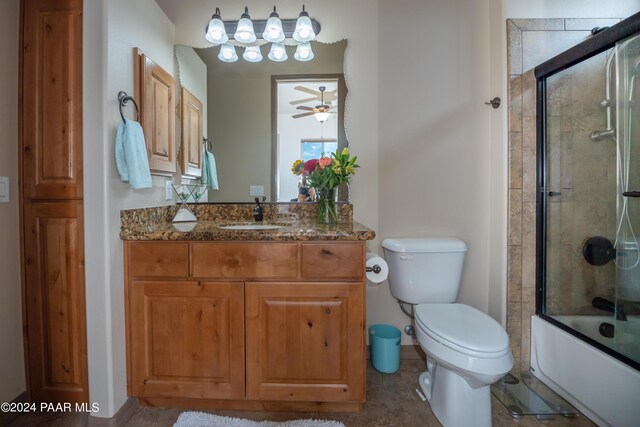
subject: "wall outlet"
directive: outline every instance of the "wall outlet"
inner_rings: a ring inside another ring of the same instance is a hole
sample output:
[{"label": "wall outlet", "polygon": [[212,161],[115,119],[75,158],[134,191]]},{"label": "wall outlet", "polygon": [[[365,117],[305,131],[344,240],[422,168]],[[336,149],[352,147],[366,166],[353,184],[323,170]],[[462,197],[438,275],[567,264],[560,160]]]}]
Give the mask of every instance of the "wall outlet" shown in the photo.
[{"label": "wall outlet", "polygon": [[264,196],[264,186],[260,185],[251,185],[250,188],[249,195],[252,196]]},{"label": "wall outlet", "polygon": [[171,180],[166,180],[165,183],[165,200],[173,200],[173,188],[172,184],[173,184]]},{"label": "wall outlet", "polygon": [[9,177],[0,177],[0,203],[8,203],[10,200],[9,188],[10,182]]}]

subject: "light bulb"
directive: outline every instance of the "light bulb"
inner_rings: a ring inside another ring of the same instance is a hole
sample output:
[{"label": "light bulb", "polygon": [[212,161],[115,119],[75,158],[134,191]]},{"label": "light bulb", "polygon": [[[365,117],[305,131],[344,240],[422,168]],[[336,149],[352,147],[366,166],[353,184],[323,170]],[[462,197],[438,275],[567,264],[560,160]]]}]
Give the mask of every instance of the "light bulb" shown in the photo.
[{"label": "light bulb", "polygon": [[313,60],[314,56],[311,46],[309,42],[305,42],[298,45],[294,56],[295,59],[303,62]]},{"label": "light bulb", "polygon": [[259,47],[257,46],[247,46],[243,55],[244,59],[249,62],[260,62],[263,58]]},{"label": "light bulb", "polygon": [[282,62],[287,60],[288,58],[285,47],[282,43],[272,43],[272,45],[268,57],[271,60],[275,62]]},{"label": "light bulb", "polygon": [[242,14],[241,18],[238,22],[236,31],[234,35],[235,40],[244,43],[252,43],[256,41],[256,38],[254,30],[253,24],[248,13],[248,9],[249,8],[245,7],[245,13]]},{"label": "light bulb", "polygon": [[234,46],[226,43],[221,45],[220,51],[218,57],[221,61],[226,62],[233,62],[237,61],[238,57]]},{"label": "light bulb", "polygon": [[316,35],[313,29],[311,20],[303,5],[303,9],[299,16],[297,20],[295,29],[292,38],[299,42],[306,42],[310,41],[314,39]]},{"label": "light bulb", "polygon": [[301,38],[305,38],[309,36],[310,32],[308,28],[302,28],[299,32],[299,34]]},{"label": "light bulb", "polygon": [[205,34],[205,38],[211,43],[216,44],[222,44],[228,42],[228,36],[225,29],[224,22],[221,20],[219,7],[218,9],[217,7],[215,12],[207,27]]},{"label": "light bulb", "polygon": [[263,39],[269,42],[276,43],[282,42],[285,38],[284,31],[283,33],[282,23],[274,5],[274,9],[270,16],[265,25],[265,29],[262,35]]}]

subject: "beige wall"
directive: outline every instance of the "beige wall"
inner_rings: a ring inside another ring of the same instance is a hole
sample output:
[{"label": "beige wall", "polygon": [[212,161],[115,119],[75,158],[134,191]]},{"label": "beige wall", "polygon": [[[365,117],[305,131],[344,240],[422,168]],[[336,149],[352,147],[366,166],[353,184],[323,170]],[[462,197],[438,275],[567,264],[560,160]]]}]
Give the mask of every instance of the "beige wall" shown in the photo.
[{"label": "beige wall", "polygon": [[153,0],[93,0],[84,2],[84,123],[85,217],[87,324],[89,363],[89,380],[91,401],[99,403],[100,412],[92,415],[111,418],[126,400],[126,374],[124,320],[123,260],[122,243],[119,237],[120,222],[119,217],[120,210],[135,207],[157,206],[172,203],[164,199],[164,183],[166,178],[153,176],[153,189],[133,190],[119,179],[114,160],[114,141],[116,128],[121,120],[118,109],[117,93],[121,90],[133,95],[133,47],[139,47],[149,57],[170,73],[174,74],[174,26]]},{"label": "beige wall", "polygon": [[18,156],[18,73],[20,0],[6,0],[3,4],[0,16],[0,50],[5,58],[0,71],[0,92],[2,96],[0,104],[0,128],[2,132],[0,139],[0,176],[8,176],[10,180],[10,203],[0,203],[0,341],[2,345],[2,353],[0,367],[0,402],[11,401],[25,390],[24,360],[22,333],[19,233]]},{"label": "beige wall", "polygon": [[[271,199],[271,119],[271,75],[280,75],[343,73],[344,68],[343,61],[346,42],[334,44],[325,44],[313,43],[315,59],[309,62],[300,62],[293,59],[294,48],[288,48],[289,61],[279,63],[266,59],[267,50],[263,48],[264,61],[257,63],[250,63],[241,59],[234,63],[224,63],[217,58],[219,48],[197,49],[198,54],[204,59],[207,66],[208,80],[208,113],[209,135],[213,142],[213,151],[215,155],[220,189],[210,194],[209,200],[215,202],[242,201],[250,202],[254,199],[249,194],[249,185],[263,185],[267,199]],[[243,53],[238,48],[238,56]]]}]

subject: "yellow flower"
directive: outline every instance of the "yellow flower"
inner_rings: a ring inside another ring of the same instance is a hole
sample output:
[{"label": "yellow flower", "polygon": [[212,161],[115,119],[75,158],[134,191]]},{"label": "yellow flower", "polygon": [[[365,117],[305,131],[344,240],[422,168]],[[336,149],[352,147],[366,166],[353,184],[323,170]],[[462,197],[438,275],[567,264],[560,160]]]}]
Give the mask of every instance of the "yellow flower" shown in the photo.
[{"label": "yellow flower", "polygon": [[293,164],[291,170],[294,175],[300,175],[302,171],[304,166],[304,162],[301,160],[296,160]]},{"label": "yellow flower", "polygon": [[348,165],[345,169],[345,171],[347,174],[348,175],[353,175],[355,172],[355,170],[352,165]]},{"label": "yellow flower", "polygon": [[342,173],[341,165],[337,162],[336,161],[332,167],[332,171],[336,174],[338,175]]}]

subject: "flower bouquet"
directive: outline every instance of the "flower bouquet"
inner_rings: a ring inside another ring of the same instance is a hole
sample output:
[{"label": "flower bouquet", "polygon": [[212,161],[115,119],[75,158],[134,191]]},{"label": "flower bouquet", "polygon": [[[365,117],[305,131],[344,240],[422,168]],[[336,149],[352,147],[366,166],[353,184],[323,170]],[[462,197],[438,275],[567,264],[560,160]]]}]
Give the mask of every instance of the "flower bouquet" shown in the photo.
[{"label": "flower bouquet", "polygon": [[334,223],[338,221],[335,202],[336,197],[335,190],[338,186],[349,183],[351,176],[355,174],[355,169],[360,167],[356,164],[357,156],[352,158],[349,153],[348,148],[345,147],[340,154],[338,151],[330,153],[330,157],[322,156],[318,159],[312,159],[305,162],[301,160],[297,160],[293,163],[292,172],[296,175],[301,175],[308,185],[315,190],[315,198],[318,204],[318,223]]}]

